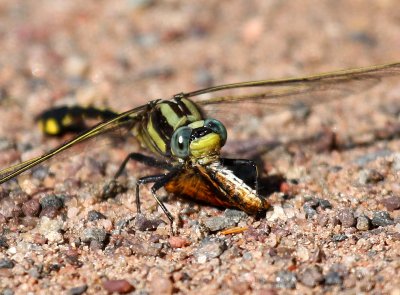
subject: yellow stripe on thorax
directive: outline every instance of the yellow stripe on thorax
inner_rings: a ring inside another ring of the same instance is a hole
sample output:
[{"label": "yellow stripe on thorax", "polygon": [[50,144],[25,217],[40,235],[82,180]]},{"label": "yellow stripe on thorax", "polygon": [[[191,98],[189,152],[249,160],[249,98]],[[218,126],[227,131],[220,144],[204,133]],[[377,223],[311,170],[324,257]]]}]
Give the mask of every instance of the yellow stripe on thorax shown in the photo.
[{"label": "yellow stripe on thorax", "polygon": [[[166,144],[161,137],[158,132],[154,127],[151,118],[148,121],[147,127],[147,131],[152,141],[158,148],[161,152],[165,154],[166,152]],[[149,147],[150,148],[151,148],[150,144]]]}]

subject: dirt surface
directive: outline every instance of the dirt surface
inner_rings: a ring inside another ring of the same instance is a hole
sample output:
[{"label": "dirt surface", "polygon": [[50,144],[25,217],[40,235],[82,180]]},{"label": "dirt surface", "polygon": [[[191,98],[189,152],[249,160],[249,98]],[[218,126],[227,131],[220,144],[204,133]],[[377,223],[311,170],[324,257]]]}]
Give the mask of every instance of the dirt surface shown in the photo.
[{"label": "dirt surface", "polygon": [[[23,176],[0,187],[0,294],[107,294],[111,292],[137,294],[275,294],[342,293],[400,294],[400,188],[398,177],[400,172],[399,133],[400,94],[399,77],[385,80],[375,88],[344,99],[310,109],[302,107],[274,114],[257,104],[258,117],[234,106],[214,113],[227,124],[229,135],[225,155],[256,159],[261,169],[260,190],[272,206],[265,216],[257,218],[238,211],[218,209],[173,197],[164,198],[167,207],[179,221],[177,236],[171,236],[166,218],[144,186],[141,191],[143,215],[136,214],[134,187],[136,178],[160,172],[132,162],[121,179],[121,193],[106,201],[99,197],[105,182],[110,179],[128,152],[141,150],[132,137],[124,144],[104,136],[55,159]],[[34,117],[51,106],[67,104],[94,105],[124,111],[156,98],[167,98],[176,93],[232,82],[298,76],[339,69],[377,64],[400,60],[400,21],[397,2],[393,0],[317,1],[163,1],[141,0],[119,1],[20,1],[2,0],[0,7],[0,167],[36,156],[70,138],[45,138],[35,124]]]}]

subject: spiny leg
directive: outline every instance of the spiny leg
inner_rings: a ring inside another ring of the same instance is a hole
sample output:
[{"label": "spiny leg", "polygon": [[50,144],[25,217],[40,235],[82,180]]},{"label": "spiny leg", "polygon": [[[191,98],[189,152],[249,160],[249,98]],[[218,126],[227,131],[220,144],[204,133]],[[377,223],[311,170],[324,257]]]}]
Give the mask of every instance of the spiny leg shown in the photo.
[{"label": "spiny leg", "polygon": [[154,158],[138,153],[130,153],[124,160],[121,164],[119,168],[109,183],[104,186],[102,196],[103,198],[107,198],[111,197],[116,194],[115,190],[117,182],[116,181],[119,176],[123,173],[129,160],[133,160],[144,164],[148,166],[169,170],[172,170],[172,166],[167,163],[163,161],[160,161]]},{"label": "spiny leg", "polygon": [[180,169],[175,169],[166,174],[162,174],[143,177],[139,179],[136,184],[136,198],[137,212],[139,213],[141,212],[140,205],[140,190],[139,192],[140,185],[150,183],[154,183],[151,189],[151,192],[153,197],[166,215],[170,222],[171,230],[173,233],[173,223],[174,219],[172,215],[168,210],[163,203],[158,197],[156,193],[161,188],[165,186],[172,178],[176,176]]}]

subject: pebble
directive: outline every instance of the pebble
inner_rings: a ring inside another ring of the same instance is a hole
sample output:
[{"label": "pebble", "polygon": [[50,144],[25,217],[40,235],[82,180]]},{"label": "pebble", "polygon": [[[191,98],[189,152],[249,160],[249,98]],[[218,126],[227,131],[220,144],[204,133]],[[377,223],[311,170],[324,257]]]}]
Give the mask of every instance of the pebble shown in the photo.
[{"label": "pebble", "polygon": [[239,210],[231,209],[226,209],[224,212],[224,216],[229,219],[235,222],[236,223],[240,223],[238,222],[245,219],[249,216],[244,212]]},{"label": "pebble", "polygon": [[107,219],[107,217],[101,213],[95,210],[92,210],[88,212],[87,217],[88,221],[95,221],[101,219]]},{"label": "pebble", "polygon": [[39,228],[39,233],[43,235],[50,243],[54,243],[61,242],[63,241],[63,237],[60,232],[63,226],[63,222],[61,220],[55,219],[51,219],[47,217],[43,217],[40,221]]},{"label": "pebble", "polygon": [[325,285],[341,285],[343,281],[342,277],[338,272],[334,271],[329,271],[325,277]]},{"label": "pebble", "polygon": [[371,221],[372,225],[376,227],[382,226],[382,227],[394,224],[394,220],[393,220],[388,212],[384,211],[377,211],[376,213],[375,211]]},{"label": "pebble", "polygon": [[279,271],[277,274],[275,281],[278,288],[293,289],[296,287],[296,283],[297,281],[296,277],[294,273],[289,271]]},{"label": "pebble", "polygon": [[174,285],[169,275],[166,273],[159,270],[155,270],[149,274],[148,278],[150,282],[150,294],[161,294],[170,295],[174,294],[173,289],[174,291]]},{"label": "pebble", "polygon": [[209,237],[211,236],[204,238],[201,242],[198,248],[194,253],[194,255],[199,263],[203,263],[214,258],[218,257],[227,249],[227,245],[223,239],[215,237]]},{"label": "pebble", "polygon": [[384,176],[380,173],[374,169],[364,169],[359,172],[358,182],[362,185],[370,184],[372,183],[373,184],[378,182],[384,180]]},{"label": "pebble", "polygon": [[359,216],[357,219],[356,227],[357,229],[362,231],[366,231],[370,229],[370,221],[368,217],[364,216]]},{"label": "pebble", "polygon": [[91,243],[89,242],[95,241],[99,242],[103,244],[106,240],[107,238],[107,234],[105,230],[101,228],[86,228],[82,233],[80,237],[82,242],[87,243]]},{"label": "pebble", "polygon": [[203,221],[204,226],[210,231],[213,232],[219,231],[233,226],[236,224],[234,221],[223,216],[215,216],[217,217],[212,217],[208,218]]},{"label": "pebble", "polygon": [[299,275],[299,280],[305,285],[309,287],[314,287],[318,285],[323,282],[324,279],[321,268],[318,266],[310,266],[312,267],[308,267],[302,271]]},{"label": "pebble", "polygon": [[396,196],[392,196],[382,200],[382,204],[386,207],[387,210],[392,211],[396,210],[400,208],[400,197]]},{"label": "pebble", "polygon": [[42,269],[37,267],[33,267],[29,269],[27,273],[33,278],[38,279],[41,277],[41,273]]},{"label": "pebble", "polygon": [[26,202],[22,205],[22,210],[25,216],[34,217],[40,216],[39,215],[41,210],[41,206],[38,200],[34,199],[33,199]]},{"label": "pebble", "polygon": [[15,265],[13,261],[7,258],[2,258],[4,259],[0,259],[0,269],[6,268],[10,269],[14,267],[14,265]]},{"label": "pebble", "polygon": [[145,216],[146,215],[141,214],[137,214],[136,218],[135,219],[135,227],[140,231],[153,231],[157,229],[159,225],[163,224],[164,222],[163,220],[159,219],[150,219]]},{"label": "pebble", "polygon": [[68,294],[71,295],[80,295],[84,293],[85,293],[88,288],[88,285],[85,284],[83,285],[69,289]]},{"label": "pebble", "polygon": [[169,242],[171,248],[182,248],[187,246],[190,245],[190,242],[185,238],[174,236],[173,236],[168,239],[168,243]]},{"label": "pebble", "polygon": [[343,227],[352,227],[356,225],[356,218],[355,218],[353,209],[347,208],[341,210],[337,213],[337,217]]},{"label": "pebble", "polygon": [[39,202],[43,209],[50,207],[52,208],[59,209],[63,208],[64,206],[64,201],[65,196],[52,195],[48,195],[48,196],[43,197]]},{"label": "pebble", "polygon": [[47,217],[51,219],[53,219],[57,217],[59,213],[59,209],[54,207],[45,207],[47,208],[42,209],[39,216],[42,217]]},{"label": "pebble", "polygon": [[111,293],[115,292],[121,294],[125,294],[131,292],[135,289],[133,285],[132,285],[126,280],[122,280],[124,279],[120,280],[107,280],[103,282],[103,286],[107,291]]},{"label": "pebble", "polygon": [[306,215],[306,218],[309,219],[313,218],[316,214],[317,216],[317,211],[315,210],[316,206],[314,206],[314,202],[306,202],[303,206],[304,211]]},{"label": "pebble", "polygon": [[348,236],[344,234],[335,234],[337,235],[333,235],[332,240],[334,242],[340,242],[345,240],[348,239]]},{"label": "pebble", "polygon": [[6,237],[5,237],[1,235],[0,236],[0,248],[7,249],[9,248],[9,245],[8,245]]},{"label": "pebble", "polygon": [[320,207],[325,210],[326,209],[332,209],[332,204],[330,203],[331,202],[325,199],[320,199],[319,197],[318,201],[319,203],[319,207]]}]

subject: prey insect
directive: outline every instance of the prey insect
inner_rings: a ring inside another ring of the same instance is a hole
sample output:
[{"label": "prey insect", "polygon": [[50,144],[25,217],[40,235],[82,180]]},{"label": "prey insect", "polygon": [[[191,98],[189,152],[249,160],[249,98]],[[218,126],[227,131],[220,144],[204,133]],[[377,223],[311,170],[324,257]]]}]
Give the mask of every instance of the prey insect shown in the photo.
[{"label": "prey insect", "polygon": [[[222,121],[206,116],[207,111],[223,110],[222,114],[235,112],[239,113],[243,104],[255,104],[259,107],[272,112],[302,103],[306,105],[314,105],[369,88],[379,82],[384,77],[398,75],[400,71],[400,62],[363,68],[346,70],[298,78],[244,82],[222,85],[191,92],[175,94],[171,99],[158,99],[120,114],[94,108],[72,107],[64,107],[52,109],[44,113],[39,117],[43,131],[49,134],[56,135],[71,130],[78,130],[82,128],[85,117],[99,117],[105,120],[69,141],[43,155],[10,167],[0,171],[0,184],[7,181],[64,151],[76,145],[114,130],[127,129],[134,134],[144,148],[152,152],[154,157],[135,152],[128,155],[121,165],[109,184],[105,186],[104,195],[111,193],[117,180],[130,160],[138,161],[147,165],[163,169],[165,173],[139,178],[136,185],[136,205],[140,213],[140,202],[139,185],[153,183],[151,190],[153,196],[172,224],[174,218],[157,195],[157,191],[164,186],[167,192],[220,207],[234,207],[251,214],[257,214],[268,209],[269,204],[265,197],[259,195],[257,191],[257,168],[251,160],[229,159],[221,158],[220,152],[227,140],[227,131]],[[241,88],[247,90],[245,94],[212,96],[213,93],[231,90],[237,90]],[[238,116],[246,116],[245,112]]]}]

